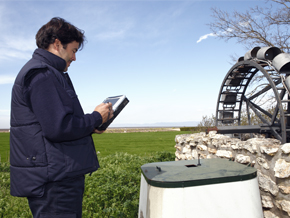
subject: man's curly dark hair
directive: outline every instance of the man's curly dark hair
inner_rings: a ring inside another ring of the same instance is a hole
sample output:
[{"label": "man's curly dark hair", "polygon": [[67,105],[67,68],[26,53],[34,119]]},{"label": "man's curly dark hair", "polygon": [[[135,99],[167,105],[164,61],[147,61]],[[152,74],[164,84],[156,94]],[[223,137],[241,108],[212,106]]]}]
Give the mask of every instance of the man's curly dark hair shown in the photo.
[{"label": "man's curly dark hair", "polygon": [[54,17],[46,24],[42,26],[39,30],[36,35],[36,43],[38,47],[44,49],[48,49],[49,45],[53,43],[54,43],[55,39],[61,40],[60,41],[65,49],[67,44],[72,42],[75,41],[79,43],[79,49],[82,49],[85,40],[84,31],[79,29],[62,18],[58,17]]}]

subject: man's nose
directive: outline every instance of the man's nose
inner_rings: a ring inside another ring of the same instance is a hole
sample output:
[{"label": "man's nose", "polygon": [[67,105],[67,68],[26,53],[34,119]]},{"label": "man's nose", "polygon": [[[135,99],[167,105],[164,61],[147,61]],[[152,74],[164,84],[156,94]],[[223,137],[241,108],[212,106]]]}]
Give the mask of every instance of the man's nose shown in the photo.
[{"label": "man's nose", "polygon": [[76,56],[77,55],[73,54],[72,61],[76,61]]}]

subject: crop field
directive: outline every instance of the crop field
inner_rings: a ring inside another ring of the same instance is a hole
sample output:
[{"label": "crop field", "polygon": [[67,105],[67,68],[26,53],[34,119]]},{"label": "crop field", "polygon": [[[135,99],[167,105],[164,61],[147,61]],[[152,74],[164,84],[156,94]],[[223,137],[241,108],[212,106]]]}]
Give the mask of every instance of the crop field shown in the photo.
[{"label": "crop field", "polygon": [[9,141],[10,133],[6,132],[2,132],[1,134],[0,132],[0,162],[6,162],[8,161],[9,153]]},{"label": "crop field", "polygon": [[162,151],[175,152],[175,136],[181,134],[188,134],[189,132],[182,131],[180,132],[165,131],[163,132],[142,132],[120,133],[111,133],[98,135],[96,134],[92,136],[95,142],[96,150],[99,151],[101,156],[106,156],[112,154],[116,152],[125,152],[131,154],[136,154],[142,156],[146,156],[146,154],[153,152]]},{"label": "crop field", "polygon": [[[103,157],[112,154],[116,152],[125,152],[129,154],[136,154],[142,156],[144,156],[149,153],[159,151],[176,152],[174,147],[175,143],[175,136],[181,134],[188,134],[192,132],[188,131],[156,131],[154,132],[131,132],[123,133],[119,132],[115,133],[106,132],[102,134],[93,134],[93,138],[95,143],[96,149],[99,153],[98,155]],[[0,161],[4,162],[8,161],[9,155],[9,141],[10,133],[4,132],[0,134]]]}]

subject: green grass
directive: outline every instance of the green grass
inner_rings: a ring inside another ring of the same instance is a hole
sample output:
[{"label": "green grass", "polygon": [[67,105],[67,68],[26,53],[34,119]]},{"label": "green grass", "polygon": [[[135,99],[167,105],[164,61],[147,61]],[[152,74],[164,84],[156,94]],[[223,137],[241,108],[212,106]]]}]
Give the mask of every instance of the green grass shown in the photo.
[{"label": "green grass", "polygon": [[95,134],[93,137],[95,143],[96,151],[99,151],[101,156],[106,156],[112,154],[116,152],[125,152],[129,154],[136,154],[140,156],[144,156],[152,152],[162,151],[175,152],[175,136],[181,134],[187,134],[191,132],[183,131],[177,132],[171,131],[165,132],[143,132],[121,133],[106,133],[99,135]]},{"label": "green grass", "polygon": [[[136,154],[141,156],[145,156],[149,153],[159,151],[176,152],[174,147],[175,143],[175,135],[186,134],[192,133],[189,131],[165,131],[163,132],[142,132],[120,133],[112,133],[94,134],[93,137],[96,147],[96,151],[100,152],[99,156],[105,157],[105,156],[113,154],[117,152],[125,152],[129,154]],[[9,141],[10,133],[0,133],[0,161],[4,162],[8,161],[9,155]]]},{"label": "green grass", "polygon": [[0,162],[7,162],[8,160],[10,148],[9,147],[9,141],[10,133],[2,132],[4,133],[0,133]]}]

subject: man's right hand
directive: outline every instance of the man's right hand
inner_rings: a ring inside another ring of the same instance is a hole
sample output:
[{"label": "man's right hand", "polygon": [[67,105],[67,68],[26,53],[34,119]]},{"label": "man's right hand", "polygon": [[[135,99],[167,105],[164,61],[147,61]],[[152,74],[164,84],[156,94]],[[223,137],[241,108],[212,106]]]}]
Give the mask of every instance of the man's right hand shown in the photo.
[{"label": "man's right hand", "polygon": [[100,105],[96,106],[95,110],[93,111],[96,111],[100,113],[102,117],[102,121],[104,121],[101,123],[105,123],[106,122],[113,117],[113,112],[114,112],[112,108],[112,103],[110,102],[108,103],[101,103]]}]

